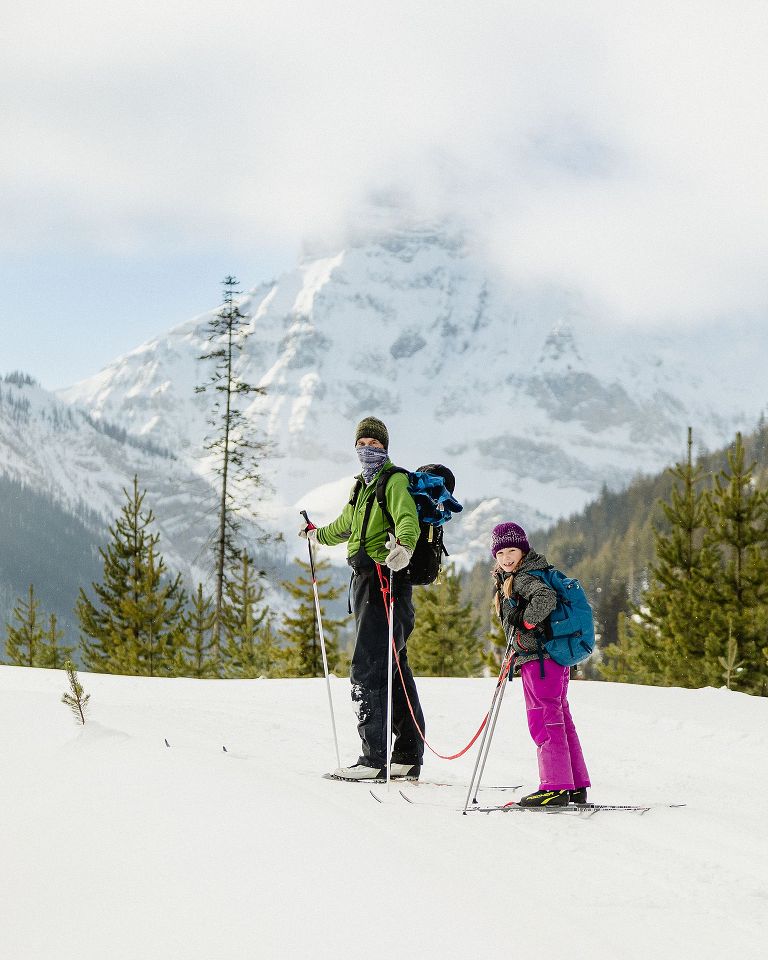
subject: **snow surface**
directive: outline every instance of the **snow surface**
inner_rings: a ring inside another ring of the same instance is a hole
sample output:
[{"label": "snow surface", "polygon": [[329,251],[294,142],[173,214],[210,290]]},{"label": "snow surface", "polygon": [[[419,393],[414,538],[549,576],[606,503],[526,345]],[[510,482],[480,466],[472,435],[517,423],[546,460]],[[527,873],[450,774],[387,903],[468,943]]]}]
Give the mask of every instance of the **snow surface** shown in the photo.
[{"label": "snow surface", "polygon": [[[460,815],[475,750],[457,762],[427,761],[424,777],[455,782],[456,787],[409,786],[409,794],[432,805],[408,806],[393,789],[376,788],[385,801],[377,804],[363,785],[325,781],[319,774],[335,765],[324,680],[197,681],[80,675],[92,697],[89,723],[81,729],[58,699],[67,687],[62,672],[0,666],[0,806],[4,828],[0,882],[2,956],[19,960],[229,960],[260,958],[457,958],[566,957],[572,960],[764,958],[768,919],[768,835],[764,802],[768,787],[768,700],[715,689],[694,691],[584,682],[573,684],[571,702],[593,778],[593,799],[608,802],[685,801],[685,809],[580,817],[531,814]],[[441,752],[453,752],[469,740],[491,700],[493,679],[419,680],[431,740]],[[535,755],[526,730],[519,682],[508,687],[484,783],[535,786]],[[331,680],[343,759],[351,762],[358,750],[346,679]],[[511,796],[484,790],[489,802]]]}]

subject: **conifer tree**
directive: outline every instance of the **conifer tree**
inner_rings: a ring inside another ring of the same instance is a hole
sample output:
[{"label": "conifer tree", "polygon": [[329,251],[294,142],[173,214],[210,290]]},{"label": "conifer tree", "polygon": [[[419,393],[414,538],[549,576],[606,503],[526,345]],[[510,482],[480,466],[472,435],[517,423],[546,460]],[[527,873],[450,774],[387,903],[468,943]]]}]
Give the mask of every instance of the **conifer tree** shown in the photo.
[{"label": "conifer tree", "polygon": [[215,614],[212,599],[206,595],[200,582],[193,596],[191,604],[182,616],[182,627],[185,639],[183,651],[179,661],[178,673],[197,678],[209,678],[218,676],[217,665],[213,657],[213,638],[212,633]]},{"label": "conifer tree", "polygon": [[19,600],[13,612],[16,624],[7,626],[6,653],[12,664],[49,668],[60,668],[75,648],[59,645],[65,634],[58,627],[58,621],[55,614],[49,614],[47,628],[43,624],[43,619],[40,612],[40,602],[36,595],[34,586],[30,585],[27,598]]},{"label": "conifer tree", "polygon": [[485,635],[485,652],[483,658],[486,665],[490,668],[492,672],[499,673],[501,669],[502,661],[507,648],[508,640],[501,621],[496,615],[494,610],[491,620],[490,628]]},{"label": "conifer tree", "polygon": [[480,620],[473,612],[471,603],[461,601],[461,579],[452,564],[444,568],[440,578],[433,585],[415,590],[416,625],[409,640],[408,659],[414,673],[427,676],[475,676],[481,674],[483,661]]},{"label": "conifer tree", "polygon": [[74,647],[68,646],[61,646],[60,642],[64,636],[64,632],[59,629],[56,615],[50,613],[48,627],[43,631],[41,647],[40,665],[51,669],[61,669],[71,657]]},{"label": "conifer tree", "polygon": [[[321,646],[317,629],[313,588],[309,564],[300,560],[296,560],[300,573],[295,581],[284,581],[282,585],[297,603],[292,613],[284,615],[279,634],[285,644],[283,654],[285,675],[295,677],[315,677],[324,675]],[[339,670],[343,659],[339,650],[337,637],[346,620],[332,619],[327,616],[323,602],[336,600],[344,590],[330,585],[330,578],[320,576],[321,572],[328,569],[330,565],[328,561],[315,559],[315,568],[326,652],[329,671]]]},{"label": "conifer tree", "polygon": [[93,602],[81,587],[76,610],[82,633],[83,656],[86,667],[97,672],[154,675],[172,674],[183,639],[180,620],[185,598],[180,575],[169,579],[164,560],[156,551],[160,536],[150,531],[155,515],[143,507],[146,491],[139,492],[138,478],[134,477],[132,492],[123,490],[126,501],[116,522],[110,529],[111,542],[99,551],[103,560],[103,581],[92,585],[96,598]]},{"label": "conifer tree", "polygon": [[497,614],[493,600],[493,577],[490,572],[492,568],[485,562],[479,562],[462,580],[462,588],[474,610],[479,610],[478,614],[481,632],[485,628],[483,639],[482,662],[491,672],[498,675],[507,646],[507,638],[500,619]]},{"label": "conifer tree", "polygon": [[618,643],[607,645],[602,651],[604,659],[598,669],[606,679],[697,687],[710,681],[710,671],[706,653],[708,620],[706,595],[702,591],[702,580],[705,574],[714,570],[717,564],[716,554],[703,538],[707,517],[707,500],[702,488],[703,470],[693,462],[693,435],[689,427],[686,460],[669,471],[676,481],[668,503],[662,501],[661,506],[669,526],[669,532],[655,531],[656,560],[651,569],[649,587],[629,617],[622,618]]},{"label": "conifer tree", "polygon": [[260,630],[268,612],[267,607],[262,605],[263,589],[257,580],[261,573],[254,570],[253,561],[246,551],[241,554],[239,569],[225,583],[225,604],[222,617],[223,634],[222,655],[225,676],[251,679],[261,675],[260,651]]},{"label": "conifer tree", "polygon": [[26,599],[19,598],[13,611],[14,624],[7,624],[6,654],[11,664],[30,667],[41,666],[44,655],[44,632],[39,614],[40,602],[36,595],[34,586],[30,585]]},{"label": "conifer tree", "polygon": [[199,357],[200,361],[213,362],[214,366],[207,382],[195,388],[198,393],[213,391],[214,398],[209,419],[210,432],[205,447],[214,459],[214,468],[219,480],[217,528],[213,540],[214,568],[214,618],[213,631],[214,659],[218,660],[222,641],[223,621],[228,566],[237,567],[240,561],[241,546],[239,537],[246,494],[252,499],[254,492],[263,482],[260,470],[260,462],[267,449],[267,444],[254,438],[254,431],[239,403],[265,394],[265,389],[247,382],[242,376],[237,362],[250,332],[250,317],[242,313],[236,300],[238,280],[233,275],[224,278],[224,301],[221,310],[208,322],[208,338],[211,348]]},{"label": "conifer tree", "polygon": [[621,682],[640,682],[658,683],[658,677],[652,681],[643,673],[643,669],[638,661],[638,651],[642,643],[643,635],[636,641],[630,639],[632,628],[628,628],[627,622],[630,616],[635,620],[635,629],[639,630],[642,623],[639,612],[628,615],[623,612],[619,614],[617,625],[617,640],[612,644],[608,644],[601,652],[606,658],[598,664],[598,673],[600,677]]},{"label": "conifer tree", "polygon": [[269,677],[277,677],[282,675],[283,652],[278,643],[278,639],[274,624],[275,615],[269,612],[259,628],[258,659],[260,676]]},{"label": "conifer tree", "polygon": [[765,465],[768,461],[768,421],[766,420],[765,411],[761,412],[753,439],[753,453],[755,461],[760,465]]},{"label": "conifer tree", "polygon": [[66,660],[64,667],[66,671],[70,688],[70,692],[63,695],[61,701],[70,708],[77,722],[85,725],[85,714],[90,698],[90,694],[85,693],[77,675],[74,665],[71,660]]},{"label": "conifer tree", "polygon": [[145,556],[141,565],[135,565],[130,573],[129,590],[122,600],[122,609],[125,621],[134,625],[132,658],[135,662],[135,673],[148,676],[165,676],[173,674],[177,655],[183,644],[182,612],[185,604],[185,597],[180,574],[172,579],[168,578],[165,562],[161,556],[156,559],[155,548],[160,535],[154,535],[147,538]]},{"label": "conifer tree", "polygon": [[721,553],[721,567],[707,578],[706,586],[712,599],[709,621],[707,655],[713,671],[719,674],[720,657],[728,657],[727,646],[731,637],[744,661],[732,683],[737,690],[765,695],[768,691],[768,673],[762,651],[766,636],[765,620],[768,609],[768,492],[757,488],[754,481],[754,462],[747,466],[742,436],[739,432],[727,458],[727,468],[718,472],[709,502],[707,544]]},{"label": "conifer tree", "polygon": [[718,658],[720,664],[723,668],[723,677],[727,689],[731,689],[733,680],[744,666],[744,662],[738,660],[738,644],[730,628],[726,656]]}]

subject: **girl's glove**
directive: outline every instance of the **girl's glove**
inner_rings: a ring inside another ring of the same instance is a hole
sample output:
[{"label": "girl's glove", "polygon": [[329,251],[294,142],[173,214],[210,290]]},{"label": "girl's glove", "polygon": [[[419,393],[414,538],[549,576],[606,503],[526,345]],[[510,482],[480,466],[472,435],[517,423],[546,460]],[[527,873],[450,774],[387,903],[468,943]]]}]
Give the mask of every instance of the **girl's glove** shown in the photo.
[{"label": "girl's glove", "polygon": [[390,533],[386,542],[386,546],[389,551],[385,561],[386,565],[394,572],[398,571],[406,567],[409,563],[413,552],[398,542],[395,538],[393,534]]},{"label": "girl's glove", "polygon": [[524,615],[524,605],[519,602],[517,602],[514,608],[509,615],[509,619],[512,625],[517,628],[521,628],[523,623]]},{"label": "girl's glove", "polygon": [[510,616],[510,621],[513,625],[516,628],[523,632],[531,632],[536,629],[536,625],[528,623],[525,619],[525,606],[519,603],[518,603]]}]

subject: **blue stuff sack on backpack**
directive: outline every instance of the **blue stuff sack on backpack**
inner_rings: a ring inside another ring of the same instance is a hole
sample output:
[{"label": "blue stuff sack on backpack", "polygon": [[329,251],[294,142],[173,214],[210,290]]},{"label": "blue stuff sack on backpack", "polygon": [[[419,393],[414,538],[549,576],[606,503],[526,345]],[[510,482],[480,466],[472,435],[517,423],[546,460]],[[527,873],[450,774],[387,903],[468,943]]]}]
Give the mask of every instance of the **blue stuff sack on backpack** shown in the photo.
[{"label": "blue stuff sack on backpack", "polygon": [[[443,541],[443,525],[451,519],[452,514],[463,511],[462,504],[452,495],[455,488],[455,477],[448,467],[434,463],[419,467],[415,472],[392,466],[382,472],[377,483],[376,494],[377,501],[392,531],[394,531],[394,523],[386,505],[386,484],[394,473],[406,473],[409,482],[408,491],[415,501],[419,523],[419,536],[408,567],[411,582],[415,585],[427,585],[433,583],[439,575],[443,556],[449,556]],[[357,487],[350,502],[357,498]]]},{"label": "blue stuff sack on backpack", "polygon": [[433,526],[441,526],[450,519],[452,513],[461,512],[463,508],[453,495],[454,479],[448,468],[435,464],[430,464],[408,474],[409,480],[409,492],[416,502],[420,522]]},{"label": "blue stuff sack on backpack", "polygon": [[409,483],[408,489],[416,504],[420,533],[409,566],[411,582],[416,585],[426,585],[434,582],[439,575],[443,556],[449,556],[443,541],[443,525],[451,519],[451,515],[462,511],[462,505],[453,495],[455,480],[452,472],[442,464],[428,464],[408,473]]},{"label": "blue stuff sack on backpack", "polygon": [[546,569],[529,571],[530,575],[535,576],[545,582],[557,595],[557,605],[542,626],[544,631],[545,639],[542,646],[552,660],[562,666],[574,666],[584,661],[592,654],[595,644],[595,632],[592,608],[581,585],[577,579],[567,577],[560,571],[551,566]]}]

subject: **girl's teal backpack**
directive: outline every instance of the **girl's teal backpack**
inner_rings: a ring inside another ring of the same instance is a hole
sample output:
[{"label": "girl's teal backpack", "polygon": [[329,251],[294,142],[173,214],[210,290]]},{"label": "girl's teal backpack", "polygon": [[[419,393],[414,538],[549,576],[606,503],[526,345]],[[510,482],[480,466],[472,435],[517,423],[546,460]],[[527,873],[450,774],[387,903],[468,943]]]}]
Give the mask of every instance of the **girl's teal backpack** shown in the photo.
[{"label": "girl's teal backpack", "polygon": [[[584,661],[592,654],[595,644],[595,632],[592,608],[581,585],[577,579],[567,577],[560,571],[551,566],[543,570],[528,571],[529,575],[536,576],[554,590],[558,598],[556,607],[542,625],[545,638],[540,645],[555,663],[564,666],[574,666]],[[540,663],[543,671],[543,655]]]}]

